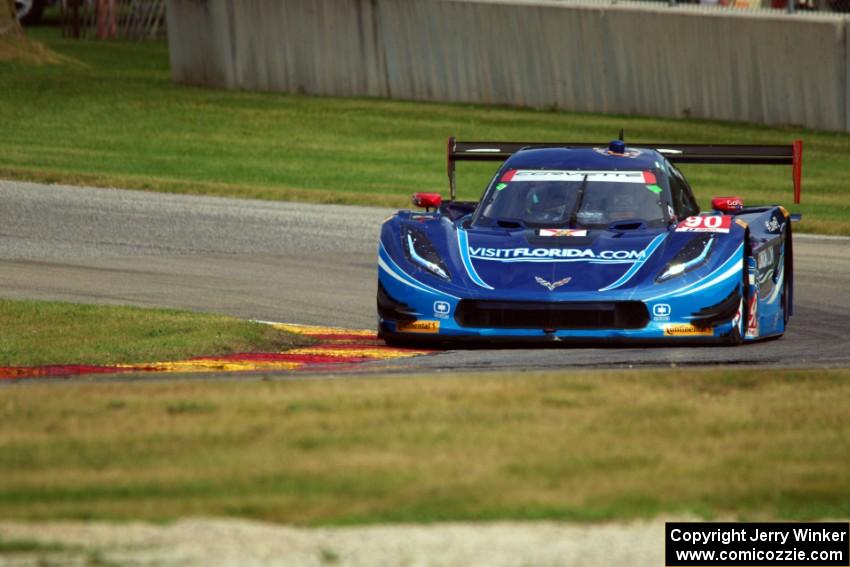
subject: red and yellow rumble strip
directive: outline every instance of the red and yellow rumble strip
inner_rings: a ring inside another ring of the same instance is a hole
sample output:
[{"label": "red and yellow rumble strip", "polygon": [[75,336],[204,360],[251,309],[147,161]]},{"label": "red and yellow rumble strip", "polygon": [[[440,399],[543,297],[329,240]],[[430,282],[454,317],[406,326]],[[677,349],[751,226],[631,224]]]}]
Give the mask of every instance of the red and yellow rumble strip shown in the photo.
[{"label": "red and yellow rumble strip", "polygon": [[375,360],[387,360],[411,357],[432,352],[427,350],[388,347],[371,331],[271,323],[276,328],[309,336],[318,340],[317,344],[280,353],[243,353],[213,357],[197,357],[180,361],[100,366],[86,365],[53,365],[34,367],[0,367],[0,379],[48,377],[64,377],[86,374],[106,374],[126,372],[170,372],[177,373],[200,372],[220,372],[300,370],[338,370],[346,365]]}]

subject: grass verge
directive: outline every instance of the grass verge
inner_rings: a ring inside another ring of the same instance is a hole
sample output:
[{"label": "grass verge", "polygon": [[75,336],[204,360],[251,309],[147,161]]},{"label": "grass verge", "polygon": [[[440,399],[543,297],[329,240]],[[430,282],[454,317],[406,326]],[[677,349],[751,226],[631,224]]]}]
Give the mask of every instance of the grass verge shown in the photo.
[{"label": "grass verge", "polygon": [[13,33],[0,34],[0,62],[11,61],[16,61],[27,64],[36,64],[59,63],[64,60],[38,42],[30,40],[25,34]]},{"label": "grass verge", "polygon": [[5,387],[0,412],[0,468],[5,473],[0,492],[0,517],[33,519],[82,518],[167,520],[189,515],[238,516],[302,524],[341,524],[459,520],[544,519],[590,521],[685,513],[711,518],[730,515],[744,519],[848,517],[850,508],[850,371],[710,370],[678,369],[663,371],[610,371],[367,378],[293,382],[218,383],[56,384],[27,383]]},{"label": "grass verge", "polygon": [[68,551],[74,551],[77,549],[70,546],[49,542],[48,543],[32,540],[7,540],[0,538],[0,556],[8,554],[37,553]]},{"label": "grass verge", "polygon": [[[178,87],[170,83],[165,43],[80,41],[60,38],[55,28],[36,28],[28,32],[64,58],[57,66],[0,63],[0,177],[184,193],[406,207],[414,190],[446,190],[444,140],[451,134],[468,139],[485,139],[607,141],[624,126],[628,140],[710,143],[787,143],[798,137],[805,140],[804,205],[789,207],[805,215],[800,231],[850,235],[850,159],[850,135],[817,133],[797,128],[771,128],[719,122],[540,111],[487,106],[439,104],[352,98],[313,97]],[[741,194],[751,203],[791,203],[790,167],[689,166],[685,169],[704,207],[713,195]],[[491,164],[464,164],[459,171],[460,198],[477,199],[495,166]]]},{"label": "grass verge", "polygon": [[110,364],[180,360],[193,356],[218,355],[242,352],[279,352],[308,341],[302,336],[280,331],[269,326],[224,316],[183,311],[116,306],[82,305],[58,302],[24,301],[0,299],[0,365],[29,366],[52,364]]},{"label": "grass verge", "polygon": [[0,535],[0,563],[15,565],[30,565],[45,566],[73,564],[87,566],[104,566],[113,564],[103,561],[98,549],[89,549],[76,545],[70,545],[52,541],[46,541],[27,539],[5,539]]}]

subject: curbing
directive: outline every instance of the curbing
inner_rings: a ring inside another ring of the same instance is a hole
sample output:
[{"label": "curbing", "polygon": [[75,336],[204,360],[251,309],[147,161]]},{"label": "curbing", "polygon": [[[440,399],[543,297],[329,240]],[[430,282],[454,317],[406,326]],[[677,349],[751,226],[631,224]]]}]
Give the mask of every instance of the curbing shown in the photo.
[{"label": "curbing", "polygon": [[96,365],[52,365],[33,367],[0,367],[0,380],[39,378],[65,378],[84,375],[138,372],[163,373],[250,372],[275,371],[310,371],[350,369],[354,365],[364,362],[405,358],[427,354],[434,352],[429,350],[388,347],[371,331],[277,323],[260,321],[282,330],[310,336],[318,340],[316,345],[294,349],[279,353],[239,353],[230,355],[210,357],[196,357],[185,360],[132,364]]}]

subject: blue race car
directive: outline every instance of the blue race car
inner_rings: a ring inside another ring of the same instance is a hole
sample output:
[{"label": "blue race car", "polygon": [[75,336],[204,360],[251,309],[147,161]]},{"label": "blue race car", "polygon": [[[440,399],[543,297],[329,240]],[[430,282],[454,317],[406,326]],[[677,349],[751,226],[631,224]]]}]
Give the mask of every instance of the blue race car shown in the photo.
[{"label": "blue race car", "polygon": [[[438,193],[416,193],[412,201],[426,212],[399,211],[383,223],[379,248],[377,305],[379,334],[387,343],[471,340],[486,342],[497,339],[536,341],[722,343],[733,345],[782,335],[793,312],[793,261],[791,216],[782,206],[745,206],[739,197],[714,198],[711,212],[702,213],[687,182],[675,163],[792,164],[795,202],[800,198],[802,141],[785,146],[645,144],[628,148],[621,139],[607,144],[487,142],[462,142],[449,138],[448,163],[451,199],[444,202]],[[455,162],[461,160],[503,161],[478,203],[455,200]]]}]

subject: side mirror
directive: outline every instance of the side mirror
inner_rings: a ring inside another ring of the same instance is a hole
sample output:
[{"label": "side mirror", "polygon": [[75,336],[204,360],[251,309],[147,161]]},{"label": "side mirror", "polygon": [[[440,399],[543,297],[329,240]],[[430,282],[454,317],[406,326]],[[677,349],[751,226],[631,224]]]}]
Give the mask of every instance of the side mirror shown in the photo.
[{"label": "side mirror", "polygon": [[740,212],[744,207],[743,199],[739,197],[716,197],[711,200],[712,210],[728,213]]},{"label": "side mirror", "polygon": [[417,207],[425,208],[426,211],[432,208],[436,209],[442,203],[442,199],[440,193],[428,193],[418,192],[413,194],[412,199],[412,204]]}]

